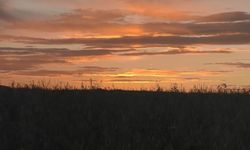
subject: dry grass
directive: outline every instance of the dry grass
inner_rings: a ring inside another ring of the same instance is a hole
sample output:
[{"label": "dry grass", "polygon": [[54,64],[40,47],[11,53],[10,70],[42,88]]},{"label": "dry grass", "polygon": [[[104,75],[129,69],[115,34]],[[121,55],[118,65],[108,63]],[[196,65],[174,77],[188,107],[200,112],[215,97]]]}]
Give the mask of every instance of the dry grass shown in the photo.
[{"label": "dry grass", "polygon": [[128,91],[96,89],[83,89],[79,90],[68,87],[60,87],[52,89],[47,88],[45,83],[44,86],[18,86],[14,84],[12,88],[4,87],[0,87],[0,149],[7,150],[78,150],[92,150],[96,149],[101,150],[164,150],[184,150],[191,149],[208,150],[215,149],[224,150],[234,149],[241,150],[250,148],[250,120],[249,116],[250,112],[250,96],[248,90],[235,90],[224,87],[213,90],[205,88],[201,89],[197,88],[189,92],[174,87],[168,91],[159,90],[155,91]]}]

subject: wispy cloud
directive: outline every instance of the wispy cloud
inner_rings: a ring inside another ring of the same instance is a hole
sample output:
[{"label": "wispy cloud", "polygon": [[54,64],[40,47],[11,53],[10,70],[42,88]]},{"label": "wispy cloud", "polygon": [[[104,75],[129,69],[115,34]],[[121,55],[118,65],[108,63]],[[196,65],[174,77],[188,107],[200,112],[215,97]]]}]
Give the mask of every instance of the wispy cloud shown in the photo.
[{"label": "wispy cloud", "polygon": [[122,72],[111,76],[116,77],[122,78],[127,77],[154,77],[158,78],[179,77],[199,77],[214,76],[219,75],[221,74],[231,72],[229,71],[222,70],[220,71],[212,71],[206,70],[190,71],[180,70],[182,71],[173,70],[155,69],[133,69],[131,70],[126,72]]},{"label": "wispy cloud", "polygon": [[[175,45],[191,45],[200,44],[221,45],[229,45],[246,44],[250,44],[250,34],[230,34],[229,35],[225,35],[203,36],[127,36],[115,38],[75,38],[53,39],[42,39],[34,38],[34,39],[26,37],[20,42],[31,44],[83,44],[87,46],[100,48],[105,47],[126,47],[125,44],[128,47],[134,45],[145,45],[149,47]],[[13,39],[15,39],[14,36]],[[19,36],[18,39],[20,39]]]},{"label": "wispy cloud", "polygon": [[3,71],[27,70],[35,69],[39,69],[42,65],[51,64],[68,64],[72,63],[72,62],[75,57],[79,59],[80,58],[82,57],[88,59],[101,57],[109,55],[115,55],[120,53],[132,51],[130,50],[113,50],[101,49],[95,50],[97,49],[89,50],[91,49],[85,50],[72,50],[64,48],[29,48],[7,47],[0,47],[0,70]]},{"label": "wispy cloud", "polygon": [[84,66],[86,67],[82,67],[76,70],[29,70],[14,72],[15,75],[35,76],[72,76],[76,75],[81,76],[81,75],[105,74],[109,74],[118,70],[120,68],[109,67],[91,66]]},{"label": "wispy cloud", "polygon": [[231,51],[221,50],[212,50],[208,51],[194,50],[189,50],[182,49],[178,50],[174,50],[153,52],[134,52],[122,54],[122,55],[129,56],[136,56],[153,55],[170,55],[187,54],[217,54],[221,53],[222,54],[226,54],[231,53]]},{"label": "wispy cloud", "polygon": [[27,54],[34,55],[52,55],[55,57],[64,57],[87,56],[93,56],[106,55],[118,53],[134,51],[133,49],[118,50],[100,49],[88,49],[76,50],[72,50],[65,48],[32,48],[14,47],[0,47],[0,55],[11,55],[16,54],[17,56],[24,55],[29,55]]},{"label": "wispy cloud", "polygon": [[218,65],[222,65],[233,66],[234,67],[247,69],[250,68],[250,63],[236,62],[225,62],[221,63],[214,63]]},{"label": "wispy cloud", "polygon": [[0,47],[0,71],[7,71],[12,72],[16,70],[39,70],[42,66],[50,64],[58,64],[62,65],[69,64],[73,65],[75,61],[76,62],[91,61],[98,58],[102,59],[106,56],[112,57],[125,56],[129,57],[130,56],[158,55],[166,55],[189,54],[196,54],[217,53],[224,53],[222,54],[230,53],[230,51],[220,50],[203,51],[197,50],[190,50],[183,48],[173,50],[163,51],[156,51],[158,52],[152,51],[142,52],[141,50],[131,49],[118,50],[100,49],[92,49],[72,50],[64,48],[47,48],[25,47]]},{"label": "wispy cloud", "polygon": [[[159,20],[155,21],[151,19],[145,22],[147,16],[139,16],[133,13],[125,11],[119,10],[106,10],[84,9],[77,9],[69,13],[65,13],[54,17],[47,20],[25,20],[12,23],[5,27],[7,29],[15,29],[40,32],[52,32],[56,34],[67,32],[80,34],[85,35],[112,35],[123,36],[128,35],[163,34],[186,35],[211,35],[218,34],[241,33],[250,33],[250,29],[248,28],[250,24],[250,15],[246,12],[230,12],[215,14],[207,16],[194,16],[189,18],[189,20],[170,21],[168,20]],[[140,23],[135,23],[128,18],[132,18],[143,21]]]},{"label": "wispy cloud", "polygon": [[215,14],[211,15],[198,18],[197,21],[206,22],[225,22],[242,21],[250,21],[250,14],[248,12],[234,11],[232,12],[228,12]]}]

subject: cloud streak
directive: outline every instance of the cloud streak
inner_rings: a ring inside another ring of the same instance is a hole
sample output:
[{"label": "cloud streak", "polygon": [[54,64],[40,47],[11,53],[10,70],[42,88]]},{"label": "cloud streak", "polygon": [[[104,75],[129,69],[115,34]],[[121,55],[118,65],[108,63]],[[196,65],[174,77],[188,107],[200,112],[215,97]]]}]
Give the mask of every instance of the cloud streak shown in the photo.
[{"label": "cloud streak", "polygon": [[198,19],[197,20],[197,21],[206,22],[225,22],[242,21],[249,21],[250,19],[250,14],[246,12],[236,11],[232,12],[228,12],[215,14],[207,16],[201,17]]},{"label": "cloud streak", "polygon": [[78,58],[78,59],[82,57],[86,59],[87,60],[89,59],[102,57],[110,55],[114,55],[117,53],[128,52],[132,50],[108,50],[104,49],[94,50],[71,50],[63,48],[62,49],[58,48],[27,48],[5,47],[0,47],[0,71],[7,71],[11,72],[17,70],[21,71],[22,70],[26,70],[39,69],[42,65],[55,64],[59,64],[63,65],[66,64],[70,64],[74,62],[74,58]]},{"label": "cloud streak", "polygon": [[109,74],[118,70],[120,68],[109,67],[91,66],[84,66],[86,67],[82,67],[76,70],[30,70],[14,72],[15,75],[33,76],[47,76],[51,77],[56,76],[72,76],[77,75],[77,76],[93,74]]},{"label": "cloud streak", "polygon": [[86,56],[93,56],[108,55],[118,53],[134,51],[132,49],[118,50],[100,49],[90,49],[76,50],[72,50],[65,48],[32,48],[14,47],[0,47],[0,55],[13,55],[13,54],[18,56],[23,55],[52,55],[55,57],[74,57],[79,56],[77,57]]},{"label": "cloud streak", "polygon": [[167,51],[153,52],[135,52],[122,54],[122,55],[129,56],[145,56],[150,55],[148,56],[159,55],[170,55],[187,54],[227,54],[231,53],[231,51],[219,50],[202,51],[194,50],[186,50],[181,49],[179,50],[171,50]]},{"label": "cloud streak", "polygon": [[[117,35],[121,36],[130,35],[161,34],[188,35],[211,35],[218,34],[241,33],[250,33],[250,15],[246,12],[233,12],[221,13],[208,16],[194,16],[189,19],[187,24],[181,21],[171,21],[165,20],[155,21],[150,19],[146,22],[141,19],[148,16],[139,16],[130,12],[126,12],[119,10],[106,10],[84,9],[77,9],[70,13],[65,13],[57,16],[49,20],[40,21],[30,20],[26,20],[10,23],[5,29],[16,29],[40,32],[52,32],[57,33],[70,32],[79,33],[83,35],[89,35],[87,34],[98,35]],[[134,17],[134,20],[141,20],[141,23],[134,23],[128,18]]]},{"label": "cloud streak", "polygon": [[221,65],[234,66],[234,67],[246,69],[250,69],[250,63],[236,62],[226,62],[222,63],[216,63],[214,64]]},{"label": "cloud streak", "polygon": [[[12,72],[19,71],[24,72],[33,70],[32,73],[37,74],[43,71],[48,74],[56,74],[57,71],[50,71],[40,70],[43,66],[47,66],[51,64],[55,64],[64,65],[71,64],[72,68],[74,66],[74,62],[81,62],[85,59],[87,62],[96,59],[102,59],[108,56],[112,58],[121,56],[126,57],[134,56],[157,55],[167,55],[190,54],[200,54],[219,53],[226,54],[232,52],[228,51],[221,50],[215,51],[217,50],[206,51],[190,50],[183,48],[173,50],[163,51],[154,52],[154,51],[143,52],[139,50],[133,49],[116,50],[100,49],[76,50],[72,50],[64,48],[27,48],[19,47],[21,48],[15,47],[0,47],[0,72]],[[89,68],[84,67],[84,71],[88,70],[90,72],[97,72],[100,70],[104,70],[104,68],[93,67]],[[63,74],[63,71],[60,72]]]},{"label": "cloud streak", "polygon": [[26,40],[22,41],[22,42],[30,44],[43,44],[47,45],[52,44],[83,44],[87,46],[94,47],[125,47],[124,45],[130,46],[133,45],[145,45],[149,47],[159,46],[178,45],[195,45],[200,44],[221,45],[229,45],[246,44],[250,44],[250,34],[232,34],[227,35],[223,35],[205,36],[128,36],[116,38],[76,38],[54,39],[34,39],[26,38]]}]

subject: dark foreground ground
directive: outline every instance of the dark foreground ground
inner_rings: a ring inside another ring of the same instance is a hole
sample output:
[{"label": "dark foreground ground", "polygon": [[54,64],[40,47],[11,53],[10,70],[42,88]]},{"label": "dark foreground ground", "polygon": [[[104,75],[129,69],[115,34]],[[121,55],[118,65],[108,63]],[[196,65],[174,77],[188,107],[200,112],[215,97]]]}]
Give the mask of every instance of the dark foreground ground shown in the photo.
[{"label": "dark foreground ground", "polygon": [[229,94],[175,93],[151,92],[138,92],[91,90],[80,91],[74,90],[60,90],[16,89],[0,88],[0,149],[3,150],[246,150],[250,149],[250,94]]}]

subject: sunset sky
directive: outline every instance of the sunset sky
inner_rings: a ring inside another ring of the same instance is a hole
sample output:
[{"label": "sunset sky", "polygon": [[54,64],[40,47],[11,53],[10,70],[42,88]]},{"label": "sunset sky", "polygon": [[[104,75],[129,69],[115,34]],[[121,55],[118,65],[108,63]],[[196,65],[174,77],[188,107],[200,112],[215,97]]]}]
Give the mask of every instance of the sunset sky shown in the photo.
[{"label": "sunset sky", "polygon": [[54,84],[68,82],[76,87],[86,83],[91,79],[100,86],[130,89],[151,88],[158,84],[164,88],[174,83],[181,84],[187,88],[197,85],[215,86],[222,83],[226,83],[231,86],[242,87],[250,87],[250,0],[211,0],[207,1],[195,0],[0,0],[0,84],[8,85],[13,81],[24,83],[42,80],[50,81]]}]

